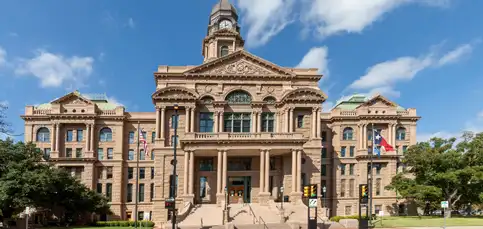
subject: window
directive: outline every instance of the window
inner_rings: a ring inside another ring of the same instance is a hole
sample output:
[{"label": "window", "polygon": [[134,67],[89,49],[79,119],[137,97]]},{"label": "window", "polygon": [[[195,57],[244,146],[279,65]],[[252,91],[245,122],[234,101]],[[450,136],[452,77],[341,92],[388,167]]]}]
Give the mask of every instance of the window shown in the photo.
[{"label": "window", "polygon": [[346,127],[343,131],[343,140],[353,140],[353,129],[349,127]]},{"label": "window", "polygon": [[139,184],[139,194],[138,198],[139,202],[144,202],[144,191],[145,185],[143,184]]},{"label": "window", "polygon": [[138,214],[138,220],[141,221],[139,220],[144,220],[144,211],[139,211]]},{"label": "window", "polygon": [[147,141],[147,133],[144,131],[142,131],[142,133],[143,139]]},{"label": "window", "polygon": [[375,214],[379,214],[380,210],[381,212],[382,206],[380,205],[375,205],[374,208],[375,206],[374,210],[375,208]]},{"label": "window", "polygon": [[213,159],[211,158],[202,158],[204,159],[200,159],[199,166],[200,164],[199,171],[213,171]]},{"label": "window", "polygon": [[252,99],[251,100],[251,95],[244,91],[238,90],[236,91],[234,91],[228,94],[225,99],[228,103],[229,104],[250,104]]},{"label": "window", "polygon": [[178,176],[176,176],[176,180],[173,179],[173,175],[170,175],[169,181],[170,185],[169,198],[174,198],[176,192],[177,194],[177,190],[175,189],[178,185]]},{"label": "window", "polygon": [[81,129],[79,129],[77,130],[77,134],[76,138],[77,142],[82,142],[83,140],[83,130]]},{"label": "window", "polygon": [[177,146],[179,145],[178,142],[178,136],[173,136],[175,135],[171,136],[171,146],[174,146],[175,142]]},{"label": "window", "polygon": [[49,148],[45,148],[44,150],[44,154],[43,156],[44,160],[49,160],[50,158],[51,149]]},{"label": "window", "polygon": [[127,184],[127,199],[126,197],[127,202],[132,202],[133,188],[133,184]]},{"label": "window", "polygon": [[350,146],[350,157],[354,157],[355,146]]},{"label": "window", "polygon": [[104,158],[103,149],[102,148],[98,148],[98,160],[103,160]]},{"label": "window", "polygon": [[113,167],[111,166],[109,167],[107,167],[106,170],[106,179],[111,179],[113,176]]},{"label": "window", "polygon": [[347,164],[341,164],[340,167],[341,171],[341,175],[345,175],[346,165]]},{"label": "window", "polygon": [[48,128],[42,127],[43,128],[39,128],[37,132],[37,136],[36,137],[38,142],[49,142],[50,140],[50,132]]},{"label": "window", "polygon": [[376,175],[380,175],[381,173],[382,164],[375,164],[376,171]]},{"label": "window", "polygon": [[340,197],[345,197],[346,181],[347,180],[343,179],[341,181],[340,193]]},{"label": "window", "polygon": [[220,57],[221,57],[225,56],[229,54],[229,48],[226,46],[222,46],[220,49]]},{"label": "window", "polygon": [[113,148],[108,148],[107,151],[107,159],[113,159]]},{"label": "window", "polygon": [[[372,140],[373,132],[371,128],[370,127],[367,131],[367,140]],[[375,129],[375,131],[381,133],[382,131],[382,129]]]},{"label": "window", "polygon": [[101,194],[102,192],[102,187],[103,189],[102,185],[103,186],[101,183],[97,183],[97,188],[96,186],[97,192],[97,193]]},{"label": "window", "polygon": [[346,155],[346,146],[342,146],[341,149],[340,157],[341,155],[341,157],[345,157]]},{"label": "window", "polygon": [[376,192],[376,196],[379,196],[381,193],[381,178],[377,178],[376,181],[376,188],[375,186]]},{"label": "window", "polygon": [[349,167],[349,175],[354,175],[354,168],[355,164],[350,164]]},{"label": "window", "polygon": [[141,149],[139,152],[139,159],[141,160],[145,160],[145,154],[144,149]]},{"label": "window", "polygon": [[177,115],[172,115],[171,118],[171,128],[174,129],[176,127],[178,127],[178,122],[179,116]]},{"label": "window", "polygon": [[102,167],[98,167],[97,172],[98,179],[103,179],[103,172],[104,168]]},{"label": "window", "polygon": [[128,167],[128,179],[133,179],[134,174],[134,170],[133,167]]},{"label": "window", "polygon": [[304,115],[298,115],[297,118],[297,128],[303,128],[303,123]]},{"label": "window", "polygon": [[112,185],[111,183],[107,183],[106,186],[106,197],[107,197],[109,202],[113,201],[112,200]]},{"label": "window", "polygon": [[66,148],[65,155],[67,158],[72,158],[72,148]]},{"label": "window", "polygon": [[156,136],[156,132],[152,132],[151,135],[151,143],[155,143]]},{"label": "window", "polygon": [[276,103],[276,99],[274,97],[270,96],[266,97],[263,101],[267,104],[268,104],[272,105]]},{"label": "window", "polygon": [[327,140],[327,132],[326,131],[322,131],[321,136],[322,142],[326,142]]},{"label": "window", "polygon": [[155,173],[155,168],[153,167],[151,167],[151,179],[154,179]]},{"label": "window", "polygon": [[321,167],[321,176],[326,176],[327,174],[327,165],[323,164]]},{"label": "window", "polygon": [[349,197],[354,197],[354,191],[355,181],[356,180],[352,179],[350,180],[349,181]]},{"label": "window", "polygon": [[403,154],[405,154],[407,150],[408,146],[403,146],[402,148]]},{"label": "window", "polygon": [[403,127],[399,127],[396,131],[396,140],[401,141],[405,140],[406,134],[406,129]]},{"label": "window", "polygon": [[129,148],[128,155],[128,160],[132,160],[130,161],[134,160],[134,150],[130,149]]},{"label": "window", "polygon": [[150,201],[152,201],[154,197],[154,183],[151,183],[150,186]]},{"label": "window", "polygon": [[227,170],[230,171],[244,171],[251,170],[251,166],[252,158],[244,157],[237,158],[233,157],[234,158],[228,158],[227,166]]},{"label": "window", "polygon": [[251,114],[249,113],[226,113],[224,117],[224,132],[250,132]]},{"label": "window", "polygon": [[[272,157],[270,157],[269,162],[269,169],[270,171],[275,170],[276,158]],[[303,159],[302,160],[303,162]]]},{"label": "window", "polygon": [[139,169],[139,179],[144,179],[145,177],[145,169],[146,168],[142,167],[140,168]]},{"label": "window", "polygon": [[83,156],[82,152],[82,148],[76,148],[76,158],[82,158],[82,154]]},{"label": "window", "polygon": [[68,142],[72,142],[73,140],[73,130],[67,130],[66,135],[66,141]]},{"label": "window", "polygon": [[323,158],[327,158],[327,148],[322,148],[321,153],[321,157]]},{"label": "window", "polygon": [[262,113],[262,117],[261,130],[263,132],[273,132],[274,130],[274,113]]},{"label": "window", "polygon": [[112,130],[109,128],[105,127],[100,130],[99,141],[102,142],[111,142],[112,140]]},{"label": "window", "polygon": [[150,155],[151,159],[151,160],[155,160],[155,152],[153,149],[151,152],[151,157]]},{"label": "window", "polygon": [[129,134],[129,144],[134,144],[134,131],[130,131]]},{"label": "window", "polygon": [[352,215],[352,206],[345,206],[345,216],[349,216]]},{"label": "window", "polygon": [[213,118],[213,113],[211,112],[203,112],[199,114],[199,131],[202,132],[209,133],[213,132],[213,127],[214,123]]}]

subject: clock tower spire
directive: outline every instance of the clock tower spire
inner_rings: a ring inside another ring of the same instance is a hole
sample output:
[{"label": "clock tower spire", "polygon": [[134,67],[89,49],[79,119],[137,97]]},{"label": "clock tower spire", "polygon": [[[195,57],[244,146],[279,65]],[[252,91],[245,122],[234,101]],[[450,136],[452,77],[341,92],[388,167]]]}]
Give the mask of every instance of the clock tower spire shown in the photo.
[{"label": "clock tower spire", "polygon": [[240,27],[238,23],[238,14],[236,8],[227,0],[221,0],[214,5],[210,15],[207,32],[207,35],[203,41],[203,46],[202,53],[204,57],[204,62],[219,58],[238,50],[243,49],[244,41],[240,35]]}]

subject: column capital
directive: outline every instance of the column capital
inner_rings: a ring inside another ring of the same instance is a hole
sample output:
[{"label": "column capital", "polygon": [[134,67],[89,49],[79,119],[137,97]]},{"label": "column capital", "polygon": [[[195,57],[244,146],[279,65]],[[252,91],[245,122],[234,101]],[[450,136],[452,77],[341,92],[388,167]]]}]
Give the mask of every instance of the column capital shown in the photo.
[{"label": "column capital", "polygon": [[317,107],[312,107],[312,112],[315,113],[317,112],[319,108]]}]

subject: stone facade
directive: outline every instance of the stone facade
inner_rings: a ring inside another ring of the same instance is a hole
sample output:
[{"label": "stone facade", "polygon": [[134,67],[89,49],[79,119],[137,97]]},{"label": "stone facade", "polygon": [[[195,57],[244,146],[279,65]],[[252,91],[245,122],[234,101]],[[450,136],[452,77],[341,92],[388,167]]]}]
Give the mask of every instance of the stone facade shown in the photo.
[{"label": "stone facade", "polygon": [[[136,177],[139,177],[139,215],[149,213],[149,218],[159,225],[168,221],[168,212],[164,208],[165,200],[173,195],[170,185],[172,171],[174,143],[177,144],[177,181],[176,198],[180,211],[191,204],[224,204],[227,189],[230,202],[250,202],[265,205],[283,200],[285,195],[292,204],[300,204],[303,184],[316,184],[327,188],[323,202],[333,215],[357,214],[358,185],[367,182],[368,151],[371,147],[369,128],[380,129],[390,144],[399,147],[399,151],[385,152],[373,161],[381,167],[374,167],[374,204],[386,211],[398,203],[395,193],[383,189],[397,172],[403,148],[416,143],[416,123],[419,118],[415,109],[405,109],[381,96],[370,98],[355,95],[338,103],[329,113],[322,112],[322,105],[327,97],[317,86],[321,78],[316,69],[286,68],[278,66],[246,51],[243,47],[244,42],[239,33],[238,17],[235,9],[223,0],[213,8],[207,35],[203,42],[204,63],[198,66],[159,66],[154,75],[156,90],[151,97],[155,110],[151,112],[127,112],[123,107],[109,102],[105,95],[86,95],[75,91],[48,103],[37,106],[27,106],[23,118],[25,122],[25,141],[32,141],[45,151],[47,160],[70,171],[89,187],[109,196],[114,214],[107,219],[134,219]],[[145,132],[148,152],[138,154],[138,130]],[[138,156],[140,172],[135,171]],[[341,153],[342,147],[346,147],[345,155]]]}]

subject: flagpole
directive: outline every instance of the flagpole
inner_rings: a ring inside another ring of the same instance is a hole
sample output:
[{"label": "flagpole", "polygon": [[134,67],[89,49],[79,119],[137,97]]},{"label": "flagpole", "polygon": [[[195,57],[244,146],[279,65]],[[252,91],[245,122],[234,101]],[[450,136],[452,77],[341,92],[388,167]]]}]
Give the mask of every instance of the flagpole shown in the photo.
[{"label": "flagpole", "polygon": [[375,134],[374,123],[371,123],[372,133],[372,149],[370,157],[370,179],[369,188],[370,192],[369,193],[370,197],[369,202],[369,220],[372,224],[372,211],[373,193],[373,158],[375,150]]},{"label": "flagpole", "polygon": [[140,123],[138,120],[137,135],[137,145],[136,164],[136,176],[135,199],[135,228],[139,227],[138,226],[138,211],[139,193],[138,195],[139,189],[139,169],[140,147],[140,138],[139,133],[140,127]]}]

